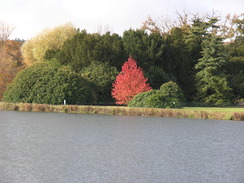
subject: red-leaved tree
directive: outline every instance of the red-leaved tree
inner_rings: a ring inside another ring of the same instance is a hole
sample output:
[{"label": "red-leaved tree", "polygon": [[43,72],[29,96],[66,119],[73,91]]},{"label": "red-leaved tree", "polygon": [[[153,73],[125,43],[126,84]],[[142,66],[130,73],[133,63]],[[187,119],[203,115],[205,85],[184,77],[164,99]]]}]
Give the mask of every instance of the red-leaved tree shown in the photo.
[{"label": "red-leaved tree", "polygon": [[142,68],[138,67],[136,61],[131,57],[129,57],[128,61],[126,61],[122,67],[122,71],[120,73],[116,78],[115,82],[113,84],[112,95],[116,100],[116,104],[125,104],[127,105],[129,101],[133,99],[134,96],[140,93],[148,91],[152,89],[149,84],[146,83],[148,79],[144,77]]}]

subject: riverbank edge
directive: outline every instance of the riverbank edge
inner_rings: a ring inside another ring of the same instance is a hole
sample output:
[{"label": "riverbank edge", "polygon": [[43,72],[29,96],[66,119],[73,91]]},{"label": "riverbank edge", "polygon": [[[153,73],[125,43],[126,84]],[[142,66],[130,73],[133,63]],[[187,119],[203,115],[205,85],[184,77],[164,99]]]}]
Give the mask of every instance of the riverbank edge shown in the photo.
[{"label": "riverbank edge", "polygon": [[155,117],[178,118],[206,119],[227,120],[244,121],[244,112],[233,112],[207,111],[176,109],[169,109],[147,108],[136,108],[132,107],[112,106],[103,106],[73,105],[52,105],[44,104],[22,103],[10,103],[0,102],[0,110],[24,111],[25,112],[51,112],[62,113],[85,114],[91,114],[114,115],[119,115],[136,116]]}]

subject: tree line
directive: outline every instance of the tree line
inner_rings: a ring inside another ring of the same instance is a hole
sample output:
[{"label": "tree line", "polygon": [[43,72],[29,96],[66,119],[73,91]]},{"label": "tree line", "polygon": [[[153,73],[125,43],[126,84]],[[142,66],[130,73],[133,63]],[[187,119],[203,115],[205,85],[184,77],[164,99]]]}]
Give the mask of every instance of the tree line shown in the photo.
[{"label": "tree line", "polygon": [[[244,96],[244,15],[227,16],[224,22],[214,15],[210,16],[189,15],[185,14],[180,15],[177,23],[173,23],[165,21],[158,22],[153,20],[149,17],[140,29],[131,29],[124,31],[122,36],[117,34],[108,32],[104,34],[95,33],[93,34],[89,33],[85,30],[76,29],[73,25],[67,24],[47,30],[24,43],[21,48],[21,56],[23,56],[23,60],[17,64],[19,68],[14,73],[22,69],[24,64],[25,69],[18,73],[13,82],[9,85],[10,81],[4,83],[0,76],[0,85],[6,87],[0,90],[5,90],[7,85],[9,86],[4,95],[3,100],[13,102],[26,102],[49,103],[60,104],[62,100],[69,98],[70,103],[74,104],[89,103],[115,103],[114,99],[111,94],[113,84],[123,65],[128,58],[132,57],[143,70],[145,78],[148,78],[147,82],[154,90],[160,90],[161,86],[167,82],[172,81],[177,84],[184,95],[184,100],[187,102],[197,101],[212,104],[218,104],[243,100]],[[8,63],[1,53],[0,64]],[[1,76],[5,73],[7,71],[1,71]],[[56,91],[61,95],[55,96]],[[68,84],[77,83],[72,86]],[[56,90],[59,85],[60,89]],[[83,96],[79,98],[78,95]]]}]

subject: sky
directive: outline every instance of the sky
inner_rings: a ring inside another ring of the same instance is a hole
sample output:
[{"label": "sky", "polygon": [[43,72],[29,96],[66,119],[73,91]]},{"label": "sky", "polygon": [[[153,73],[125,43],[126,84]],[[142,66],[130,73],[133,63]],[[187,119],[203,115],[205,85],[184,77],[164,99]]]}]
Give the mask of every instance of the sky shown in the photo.
[{"label": "sky", "polygon": [[207,13],[211,14],[212,10],[217,11],[217,14],[222,17],[229,13],[234,14],[234,13],[239,14],[244,13],[244,0],[0,0],[0,22],[1,22],[14,28],[10,38],[13,39],[18,38],[27,40],[41,32],[45,29],[50,28],[67,23],[67,22],[72,23],[76,28],[85,29],[90,33],[97,32],[100,27],[113,33],[121,34],[126,30],[131,28],[136,29],[141,27],[143,22],[150,16],[155,20],[162,18],[176,19],[177,15],[176,11],[180,13],[184,10],[188,12],[204,14]]}]

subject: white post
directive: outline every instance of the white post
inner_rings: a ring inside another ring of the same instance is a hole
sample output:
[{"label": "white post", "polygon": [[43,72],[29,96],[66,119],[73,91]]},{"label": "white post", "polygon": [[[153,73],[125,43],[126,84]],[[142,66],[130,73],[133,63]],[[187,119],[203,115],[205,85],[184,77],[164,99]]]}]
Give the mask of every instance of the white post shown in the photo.
[{"label": "white post", "polygon": [[64,100],[64,105],[66,105],[66,100]]}]

